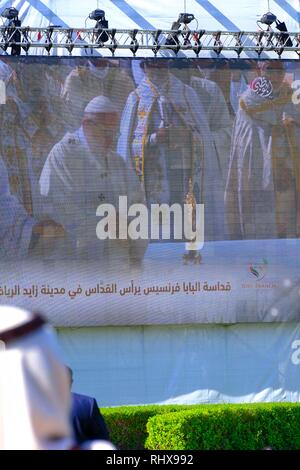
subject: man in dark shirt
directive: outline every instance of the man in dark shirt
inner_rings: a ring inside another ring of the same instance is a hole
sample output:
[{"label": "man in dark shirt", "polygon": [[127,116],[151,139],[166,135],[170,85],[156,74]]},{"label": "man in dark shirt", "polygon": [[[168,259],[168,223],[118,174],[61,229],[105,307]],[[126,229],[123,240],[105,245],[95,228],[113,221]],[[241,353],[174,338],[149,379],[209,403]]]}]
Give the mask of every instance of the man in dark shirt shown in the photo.
[{"label": "man in dark shirt", "polygon": [[[103,417],[100,412],[96,399],[88,396],[75,393],[72,392],[71,420],[75,439],[80,444],[85,441],[90,440],[109,440],[109,433]],[[70,376],[70,384],[72,387],[73,379],[73,371],[67,366]]]}]

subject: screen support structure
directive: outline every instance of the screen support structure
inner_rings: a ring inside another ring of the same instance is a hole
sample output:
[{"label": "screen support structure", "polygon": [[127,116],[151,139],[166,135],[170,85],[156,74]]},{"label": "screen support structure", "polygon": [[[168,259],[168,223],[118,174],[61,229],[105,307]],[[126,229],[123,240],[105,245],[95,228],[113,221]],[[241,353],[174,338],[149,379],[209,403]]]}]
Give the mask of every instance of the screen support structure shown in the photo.
[{"label": "screen support structure", "polygon": [[[294,31],[283,36],[281,32],[267,31],[243,32],[192,30],[141,30],[85,28],[81,29],[65,28],[55,26],[50,26],[46,28],[36,28],[24,27],[14,28],[0,27],[0,47],[4,54],[9,54],[10,49],[20,46],[22,55],[30,55],[34,51],[41,50],[49,55],[56,55],[59,49],[62,54],[67,53],[71,56],[76,50],[85,49],[85,55],[92,55],[94,50],[110,56],[119,55],[128,52],[135,56],[139,53],[156,56],[159,51],[171,51],[176,55],[180,52],[193,54],[197,57],[202,55],[206,52],[214,52],[218,55],[226,56],[226,53],[236,53],[236,57],[240,57],[244,52],[248,57],[251,52],[254,58],[259,58],[262,53],[274,52],[280,58],[287,53],[295,53],[295,58],[300,57],[300,33]],[[171,45],[167,38],[176,35],[176,42]],[[16,31],[20,32],[20,41],[16,42]]]}]

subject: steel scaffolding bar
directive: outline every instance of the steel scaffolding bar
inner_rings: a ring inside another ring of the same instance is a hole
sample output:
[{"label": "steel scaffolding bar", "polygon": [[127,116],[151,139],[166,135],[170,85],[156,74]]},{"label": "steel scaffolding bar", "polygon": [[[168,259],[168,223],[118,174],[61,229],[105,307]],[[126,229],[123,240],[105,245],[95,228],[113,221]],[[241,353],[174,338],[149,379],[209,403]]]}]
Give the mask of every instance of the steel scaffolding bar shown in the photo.
[{"label": "steel scaffolding bar", "polygon": [[[155,57],[159,51],[170,50],[177,54],[181,51],[193,51],[197,57],[204,51],[213,51],[218,55],[227,51],[235,52],[238,58],[244,52],[255,52],[259,58],[262,52],[276,52],[280,58],[285,52],[296,52],[300,57],[300,32],[279,32],[267,31],[245,32],[214,31],[181,29],[176,31],[172,30],[154,30],[100,29],[94,28],[70,29],[54,26],[50,26],[46,28],[14,27],[2,27],[0,29],[0,47],[5,53],[10,46],[21,46],[21,54],[30,54],[30,49],[45,49],[49,55],[55,55],[54,51],[58,49],[65,49],[71,56],[74,49],[88,49],[105,50],[113,56],[119,50],[127,50],[135,56],[138,51],[151,51]],[[16,31],[20,32],[19,40],[16,41]]]}]

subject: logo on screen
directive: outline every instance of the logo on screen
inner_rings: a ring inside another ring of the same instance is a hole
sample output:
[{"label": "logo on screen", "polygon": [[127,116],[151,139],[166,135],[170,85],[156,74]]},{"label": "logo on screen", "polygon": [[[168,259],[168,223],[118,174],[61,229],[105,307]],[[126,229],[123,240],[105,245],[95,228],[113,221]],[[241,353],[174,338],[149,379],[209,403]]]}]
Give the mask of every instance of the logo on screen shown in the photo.
[{"label": "logo on screen", "polygon": [[96,237],[101,240],[109,239],[113,240],[117,239],[124,240],[130,239],[135,240],[141,239],[146,240],[177,240],[189,242],[189,250],[198,250],[202,248],[204,244],[204,204],[184,204],[182,205],[175,203],[171,205],[165,204],[151,204],[149,209],[146,204],[132,204],[128,206],[127,196],[119,196],[119,204],[117,208],[111,204],[100,204],[95,214],[101,218],[96,227]]},{"label": "logo on screen", "polygon": [[249,265],[248,270],[251,276],[255,277],[257,281],[259,281],[263,279],[266,275],[267,273],[268,263],[266,259],[263,259],[261,263],[253,263]]},{"label": "logo on screen", "polygon": [[257,77],[251,82],[250,86],[253,91],[258,95],[265,98],[272,98],[273,92],[273,87],[271,81],[269,80],[265,77]]}]

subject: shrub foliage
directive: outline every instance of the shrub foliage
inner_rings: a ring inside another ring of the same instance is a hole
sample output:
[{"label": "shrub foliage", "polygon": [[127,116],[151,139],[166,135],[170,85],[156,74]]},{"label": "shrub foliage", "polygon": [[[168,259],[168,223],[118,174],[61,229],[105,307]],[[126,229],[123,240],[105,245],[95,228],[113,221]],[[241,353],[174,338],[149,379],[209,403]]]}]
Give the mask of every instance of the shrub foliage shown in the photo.
[{"label": "shrub foliage", "polygon": [[129,406],[110,408],[102,408],[101,411],[109,428],[112,442],[120,449],[133,450],[145,449],[158,450],[255,450],[270,446],[276,450],[287,449],[300,449],[300,403],[261,403],[260,404],[188,405],[171,405]]}]

